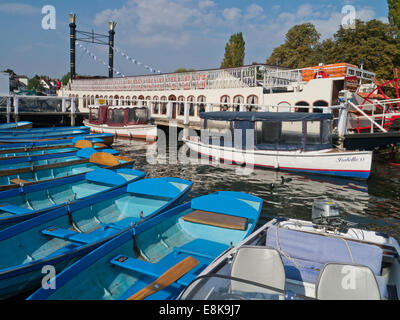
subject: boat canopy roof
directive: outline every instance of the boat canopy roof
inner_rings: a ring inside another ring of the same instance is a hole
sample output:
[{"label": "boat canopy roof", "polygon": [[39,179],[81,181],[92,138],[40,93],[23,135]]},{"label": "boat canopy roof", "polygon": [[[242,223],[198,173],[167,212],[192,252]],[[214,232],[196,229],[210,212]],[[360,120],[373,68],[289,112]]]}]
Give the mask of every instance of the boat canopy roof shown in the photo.
[{"label": "boat canopy roof", "polygon": [[224,121],[233,121],[237,120],[248,121],[317,121],[321,120],[332,119],[333,115],[329,113],[310,113],[288,112],[226,112],[222,111],[220,112],[206,112],[200,113],[200,118],[204,119]]}]

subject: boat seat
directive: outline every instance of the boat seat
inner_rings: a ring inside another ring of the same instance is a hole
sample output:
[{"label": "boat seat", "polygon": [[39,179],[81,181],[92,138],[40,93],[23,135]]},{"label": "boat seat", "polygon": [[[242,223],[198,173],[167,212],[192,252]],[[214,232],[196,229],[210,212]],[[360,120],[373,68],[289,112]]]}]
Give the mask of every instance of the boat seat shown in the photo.
[{"label": "boat seat", "polygon": [[212,241],[203,239],[196,239],[187,243],[180,247],[174,247],[174,254],[185,254],[193,256],[200,257],[208,259],[212,261],[219,255],[230,247],[228,245]]},{"label": "boat seat", "polygon": [[287,278],[303,282],[316,283],[320,272],[325,264],[329,262],[364,265],[372,270],[378,282],[383,297],[387,297],[387,290],[384,279],[381,275],[381,268],[382,264],[383,250],[377,246],[338,238],[283,228],[277,228],[273,226],[268,229],[266,241],[267,246],[277,249],[281,254]]},{"label": "boat seat", "polygon": [[200,210],[195,210],[190,213],[182,217],[182,220],[190,222],[209,225],[218,227],[244,231],[247,227],[247,218],[223,214],[212,212]]},{"label": "boat seat", "polygon": [[[81,233],[74,231],[62,228],[52,227],[42,230],[42,234],[56,238],[63,239],[63,240],[85,245],[90,244],[96,242],[105,238],[111,234],[118,232],[118,230],[104,226],[100,225],[99,227],[94,229],[88,233]],[[106,232],[110,230],[112,232]]]},{"label": "boat seat", "polygon": [[[184,256],[180,259],[175,259],[173,260],[169,259],[161,260],[156,264],[123,255],[119,255],[108,261],[113,265],[129,270],[150,276],[155,278],[159,278],[161,276],[172,267],[177,263],[184,260],[188,256]],[[188,286],[193,278],[192,276],[189,281],[185,281],[184,277],[177,280],[177,284],[184,286]]]},{"label": "boat seat", "polygon": [[33,212],[33,210],[17,206],[10,204],[2,204],[4,205],[0,205],[0,211],[4,211],[8,213],[17,214],[23,214]]},{"label": "boat seat", "polygon": [[87,244],[92,243],[94,240],[92,236],[87,234],[81,233],[79,233],[75,231],[64,229],[55,227],[51,227],[46,229],[42,230],[42,234],[68,241],[86,245]]},{"label": "boat seat", "polygon": [[[242,246],[237,250],[231,266],[231,276],[238,278],[255,282],[274,288],[284,291],[286,278],[284,266],[282,260],[278,251],[272,248],[259,246]],[[231,291],[250,292],[258,292],[270,294],[274,294],[275,292],[266,288],[256,287],[253,285],[237,281],[231,281]]]},{"label": "boat seat", "polygon": [[365,266],[344,264],[330,263],[324,264],[324,266],[319,276],[316,286],[316,298],[323,300],[381,300],[380,293],[377,281],[373,272],[370,268]]}]

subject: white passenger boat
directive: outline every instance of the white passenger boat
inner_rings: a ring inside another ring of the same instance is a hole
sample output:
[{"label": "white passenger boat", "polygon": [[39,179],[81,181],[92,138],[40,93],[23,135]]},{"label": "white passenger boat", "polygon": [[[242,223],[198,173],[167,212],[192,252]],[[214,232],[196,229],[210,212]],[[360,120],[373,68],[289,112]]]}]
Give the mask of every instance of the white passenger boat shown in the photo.
[{"label": "white passenger boat", "polygon": [[204,270],[180,295],[181,300],[223,300],[282,299],[373,300],[383,299],[398,300],[400,292],[400,272],[399,245],[396,239],[384,233],[359,229],[352,224],[341,219],[337,205],[328,201],[316,200],[313,207],[313,222],[292,219],[276,218],[267,223],[235,247],[227,250]]},{"label": "white passenger boat", "polygon": [[135,139],[143,139],[147,141],[155,141],[157,138],[157,126],[149,123],[148,116],[148,109],[143,107],[113,106],[102,105],[98,106],[92,105],[90,108],[89,120],[84,120],[84,125],[90,128],[91,132],[98,133],[111,133],[119,137],[125,137]]},{"label": "white passenger boat", "polygon": [[332,147],[331,126],[332,114],[324,113],[265,112],[207,112],[201,114],[201,137],[185,137],[183,140],[191,150],[200,154],[217,159],[229,164],[236,164],[297,172],[367,179],[370,174],[372,159],[372,151],[343,151]]}]

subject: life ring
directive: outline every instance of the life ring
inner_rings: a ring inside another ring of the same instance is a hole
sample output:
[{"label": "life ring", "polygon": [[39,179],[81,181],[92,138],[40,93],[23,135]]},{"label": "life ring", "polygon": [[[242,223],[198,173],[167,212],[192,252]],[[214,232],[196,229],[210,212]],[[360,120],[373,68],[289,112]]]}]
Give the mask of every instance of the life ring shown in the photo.
[{"label": "life ring", "polygon": [[328,74],[323,70],[319,70],[316,74],[315,72],[314,79],[324,78],[328,78]]}]

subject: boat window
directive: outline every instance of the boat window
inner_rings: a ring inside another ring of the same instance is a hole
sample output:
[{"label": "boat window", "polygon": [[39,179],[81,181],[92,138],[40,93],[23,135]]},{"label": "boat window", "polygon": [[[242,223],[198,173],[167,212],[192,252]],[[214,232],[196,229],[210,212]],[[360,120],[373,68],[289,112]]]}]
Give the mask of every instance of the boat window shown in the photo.
[{"label": "boat window", "polygon": [[[284,291],[267,286],[260,283],[250,282],[243,279],[233,278],[226,275],[214,274],[212,275],[207,275],[199,277],[188,286],[182,293],[180,297],[181,300],[279,300],[284,299],[288,296]],[[243,291],[239,289],[243,287]]]},{"label": "boat window", "polygon": [[321,135],[322,144],[332,144],[332,138],[331,134],[332,122],[331,120],[326,120],[322,122]]},{"label": "boat window", "polygon": [[230,121],[219,121],[211,120],[207,119],[208,122],[203,122],[202,126],[206,123],[206,130],[202,130],[202,140],[203,142],[215,145],[227,146],[231,147],[233,142],[233,130],[234,124]]},{"label": "boat window", "polygon": [[276,144],[279,142],[280,126],[280,122],[265,122],[257,121],[256,124],[256,144]]},{"label": "boat window", "polygon": [[125,113],[124,109],[110,109],[109,112],[109,121],[112,123],[124,123],[124,113]]},{"label": "boat window", "polygon": [[302,144],[303,137],[302,130],[302,122],[298,121],[294,122],[284,121],[282,123],[280,141],[280,145],[289,144]]},{"label": "boat window", "polygon": [[90,109],[91,117],[91,121],[97,121],[99,119],[98,115],[99,111],[100,110],[96,108],[92,108]]},{"label": "boat window", "polygon": [[128,122],[145,122],[147,121],[148,109],[146,108],[129,108],[128,117]]},{"label": "boat window", "polygon": [[321,144],[321,121],[307,121],[307,129],[306,144],[309,145],[317,145]]}]

